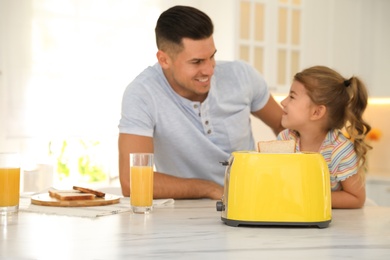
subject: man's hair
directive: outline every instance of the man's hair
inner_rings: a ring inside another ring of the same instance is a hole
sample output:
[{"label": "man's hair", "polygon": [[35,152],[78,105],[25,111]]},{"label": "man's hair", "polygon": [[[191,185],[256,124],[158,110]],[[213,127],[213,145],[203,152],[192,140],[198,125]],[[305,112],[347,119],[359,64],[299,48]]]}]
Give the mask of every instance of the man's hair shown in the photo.
[{"label": "man's hair", "polygon": [[163,12],[158,19],[155,30],[156,37],[156,41],[158,49],[167,52],[179,52],[183,49],[182,38],[188,38],[194,40],[200,40],[208,38],[212,36],[214,27],[211,18],[203,12],[195,8],[187,6],[174,6]]}]

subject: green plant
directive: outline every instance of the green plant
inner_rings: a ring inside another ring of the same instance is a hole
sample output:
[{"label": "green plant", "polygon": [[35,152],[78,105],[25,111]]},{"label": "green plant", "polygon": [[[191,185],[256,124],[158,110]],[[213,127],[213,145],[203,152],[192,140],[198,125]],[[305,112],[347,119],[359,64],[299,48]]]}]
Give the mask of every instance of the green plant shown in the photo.
[{"label": "green plant", "polygon": [[[68,145],[66,140],[65,139],[62,143],[59,154],[58,155],[56,158],[57,160],[57,172],[59,176],[60,181],[61,180],[65,178],[70,176],[70,170],[68,164],[69,160],[70,159],[66,157],[66,149]],[[53,143],[51,140],[49,143],[49,155],[51,155],[51,156],[55,154],[53,151]]]},{"label": "green plant", "polygon": [[[52,141],[49,142],[49,155],[55,157],[57,162],[57,171],[60,181],[70,176],[75,171],[82,176],[85,181],[90,182],[98,182],[106,180],[107,175],[102,164],[99,159],[100,141],[92,141],[80,140],[76,141],[68,140],[63,140],[58,143],[56,150],[56,142]],[[72,165],[77,165],[77,167],[72,167]]]},{"label": "green plant", "polygon": [[97,182],[105,180],[107,176],[103,169],[100,165],[97,165],[97,160],[94,156],[94,151],[96,151],[96,147],[100,144],[98,141],[93,141],[87,142],[83,140],[80,140],[80,144],[84,149],[84,153],[78,159],[78,169],[80,174],[84,176],[88,176],[90,182]]}]

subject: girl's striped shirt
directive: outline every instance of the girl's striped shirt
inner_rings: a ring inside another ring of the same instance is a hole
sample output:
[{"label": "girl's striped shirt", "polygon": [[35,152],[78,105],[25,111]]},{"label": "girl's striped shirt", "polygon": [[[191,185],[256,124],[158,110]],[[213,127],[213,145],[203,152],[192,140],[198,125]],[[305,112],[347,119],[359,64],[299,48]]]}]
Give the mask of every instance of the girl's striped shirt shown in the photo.
[{"label": "girl's striped shirt", "polygon": [[[322,154],[327,164],[329,169],[332,192],[343,189],[340,182],[357,173],[358,165],[357,156],[352,142],[343,135],[340,130],[330,130],[327,134],[325,139],[322,144],[319,152]],[[300,152],[300,140],[299,133],[293,130],[287,129],[278,134],[277,140],[287,140],[291,139],[295,141],[296,145],[296,152]]]}]

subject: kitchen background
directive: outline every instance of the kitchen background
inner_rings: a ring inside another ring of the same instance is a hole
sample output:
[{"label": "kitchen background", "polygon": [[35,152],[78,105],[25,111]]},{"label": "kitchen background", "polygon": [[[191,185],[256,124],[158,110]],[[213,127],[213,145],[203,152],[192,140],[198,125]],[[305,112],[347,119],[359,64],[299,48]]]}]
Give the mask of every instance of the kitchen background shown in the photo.
[{"label": "kitchen background", "polygon": [[[293,74],[306,67],[318,64],[327,65],[339,71],[346,77],[354,75],[361,77],[369,88],[370,103],[365,116],[367,120],[378,133],[379,140],[371,140],[374,149],[369,153],[368,194],[381,204],[390,203],[389,117],[390,107],[390,92],[388,74],[390,67],[390,16],[390,1],[384,0],[179,0],[75,0],[71,1],[49,0],[0,0],[0,152],[9,151],[22,152],[24,159],[22,185],[23,191],[37,191],[51,185],[64,186],[80,183],[96,186],[118,185],[117,154],[118,124],[122,94],[128,83],[144,68],[156,62],[154,32],[155,22],[162,11],[176,4],[191,5],[204,11],[213,19],[215,26],[214,38],[218,50],[217,59],[223,60],[244,59],[257,68],[266,78],[274,95],[280,100],[287,94]],[[252,120],[255,140],[268,140],[276,138],[262,123]]]}]

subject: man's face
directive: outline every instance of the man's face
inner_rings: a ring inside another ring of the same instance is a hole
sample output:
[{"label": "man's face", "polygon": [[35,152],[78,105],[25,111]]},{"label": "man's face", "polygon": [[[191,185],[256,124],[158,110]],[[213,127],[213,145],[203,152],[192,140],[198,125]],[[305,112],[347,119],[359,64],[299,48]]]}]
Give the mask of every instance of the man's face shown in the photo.
[{"label": "man's face", "polygon": [[214,72],[215,60],[214,58],[216,51],[212,35],[211,37],[201,40],[194,40],[187,38],[183,38],[183,45],[184,47],[182,51],[174,55],[167,55],[165,52],[166,60],[162,66],[164,70],[164,73],[173,90],[183,97],[193,101],[204,101],[210,89],[210,84],[211,78]]}]

